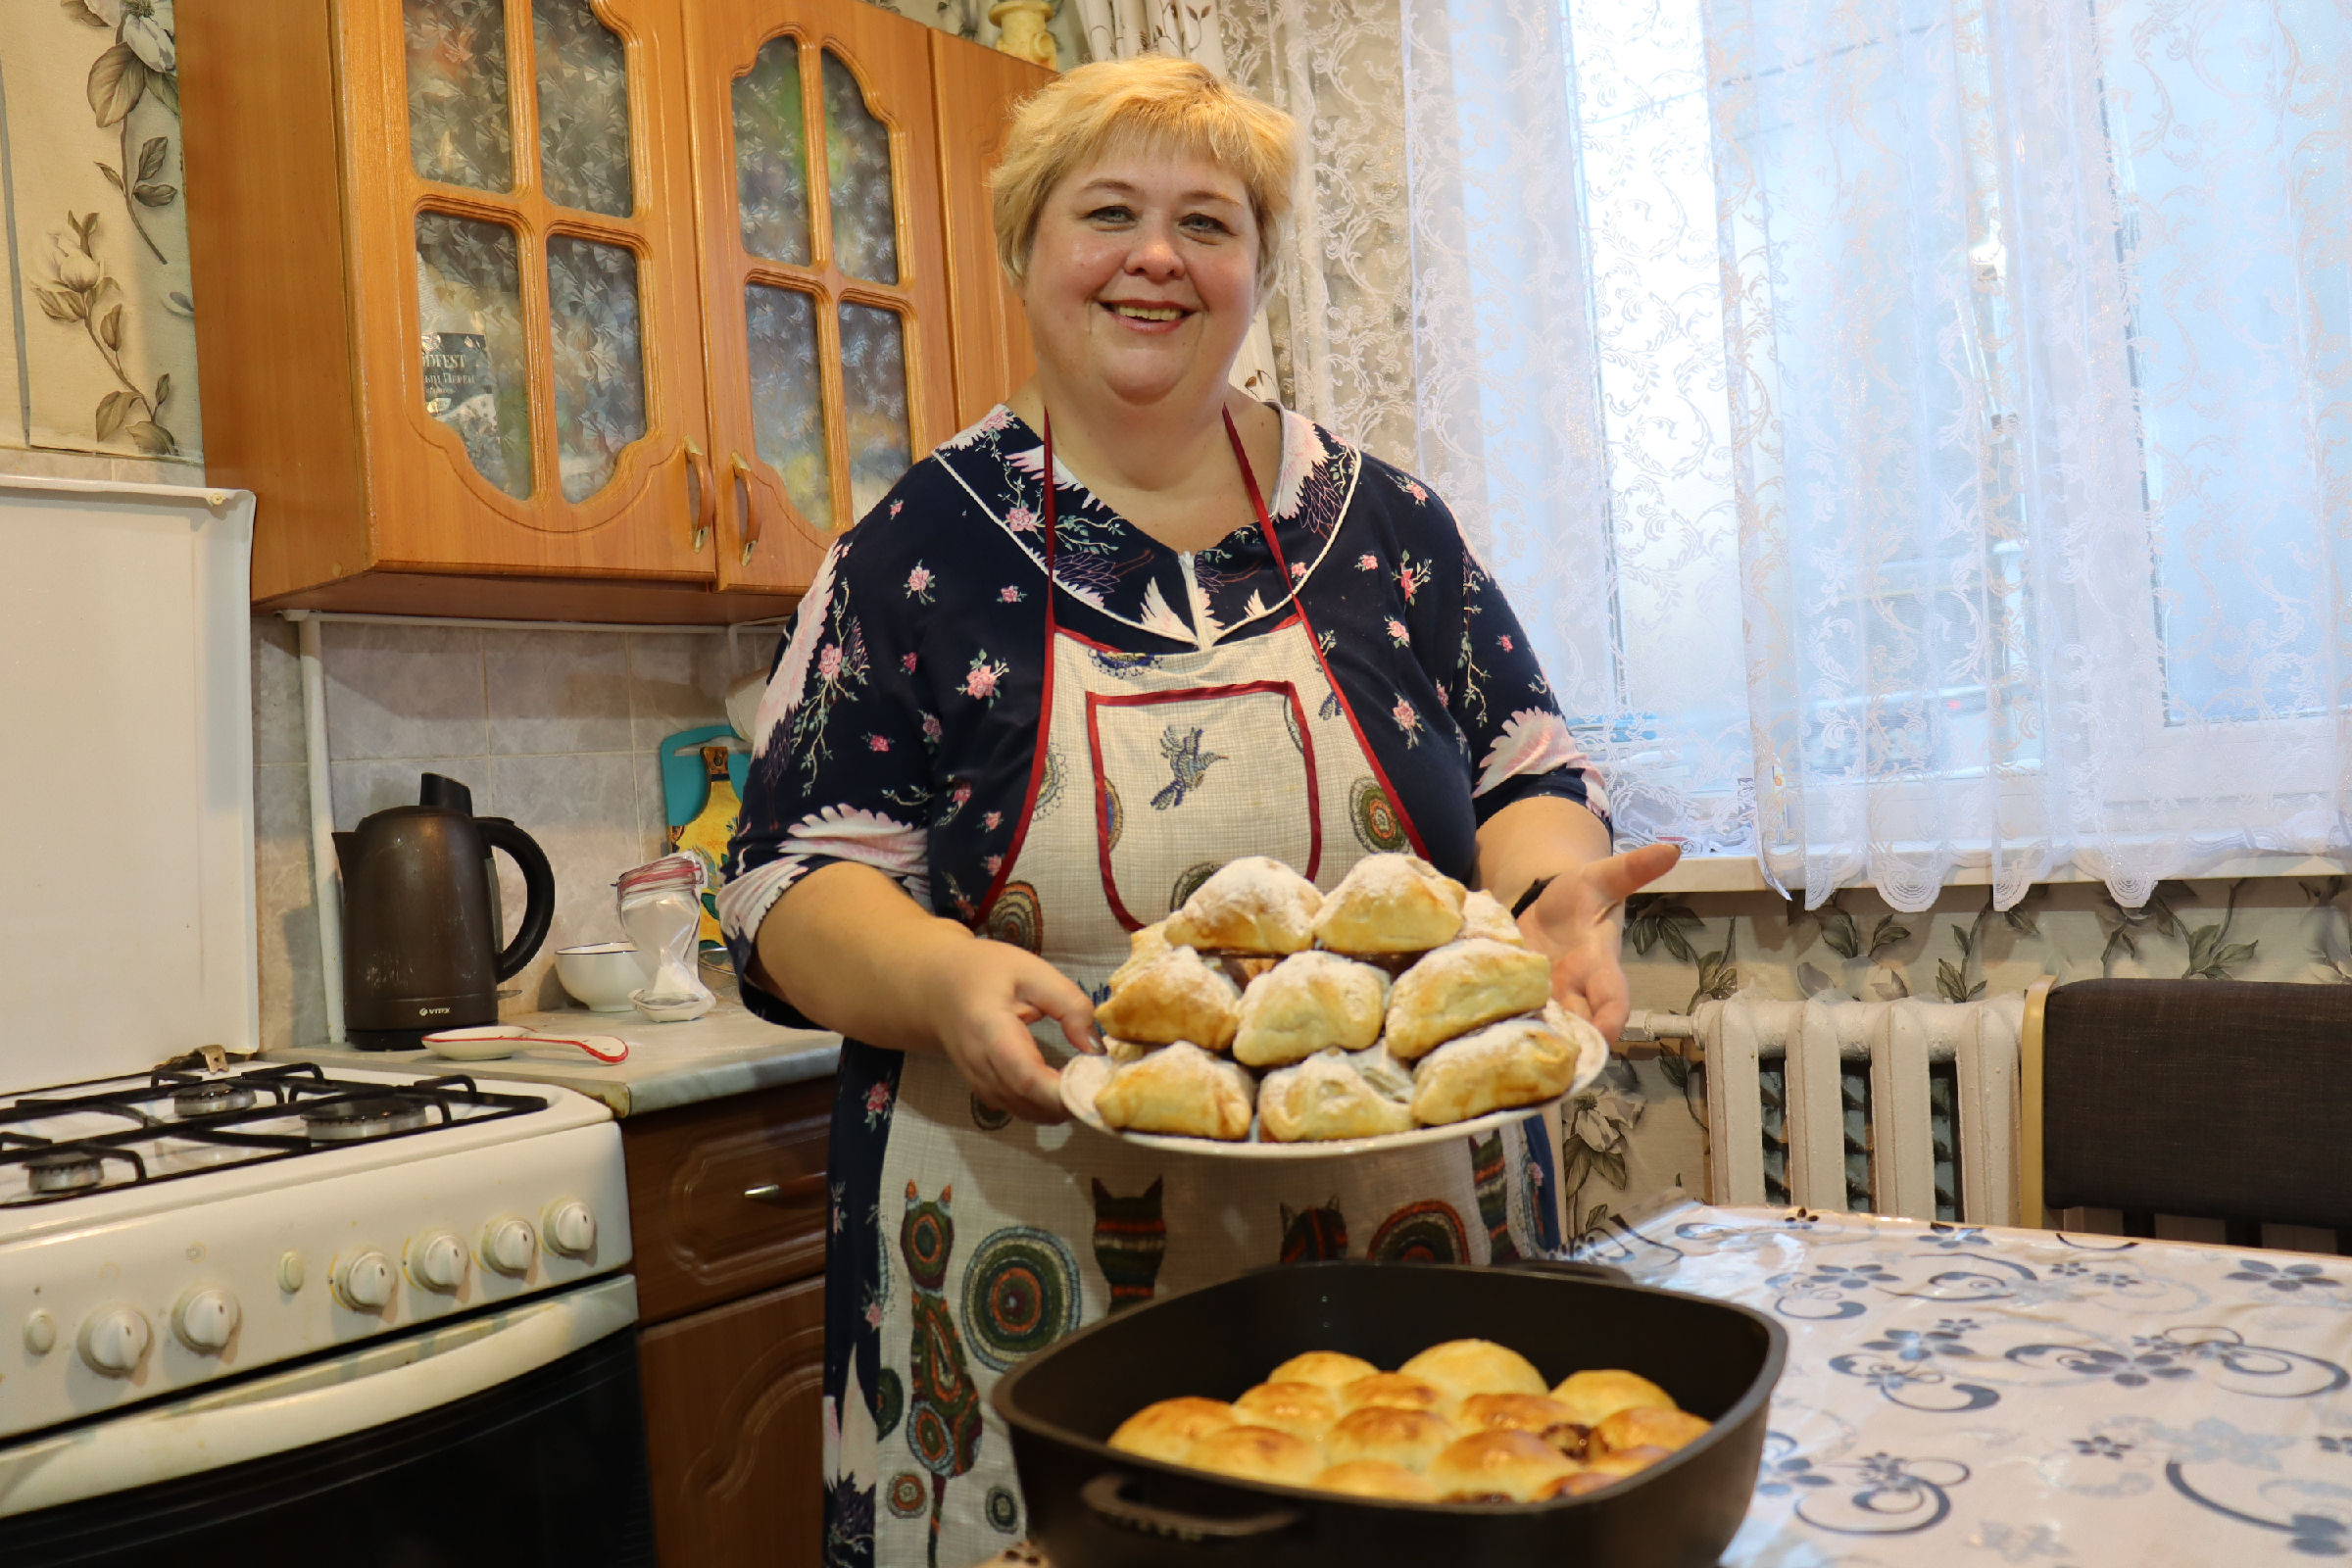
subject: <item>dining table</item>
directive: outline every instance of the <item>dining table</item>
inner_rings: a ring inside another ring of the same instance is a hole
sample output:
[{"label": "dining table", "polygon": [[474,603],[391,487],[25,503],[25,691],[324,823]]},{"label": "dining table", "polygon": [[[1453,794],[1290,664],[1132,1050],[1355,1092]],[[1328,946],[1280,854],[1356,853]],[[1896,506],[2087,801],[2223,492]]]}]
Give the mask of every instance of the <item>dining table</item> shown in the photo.
[{"label": "dining table", "polygon": [[[1730,1568],[1896,1568],[1896,1564],[2181,1567],[2352,1556],[2352,1257],[1790,1208],[1712,1206],[1680,1197],[1582,1237],[1569,1255],[1618,1268],[1640,1283],[1743,1303],[1782,1322],[1789,1338],[1749,1512],[1721,1561]],[[1042,1560],[1024,1544],[995,1561],[1006,1568]]]}]

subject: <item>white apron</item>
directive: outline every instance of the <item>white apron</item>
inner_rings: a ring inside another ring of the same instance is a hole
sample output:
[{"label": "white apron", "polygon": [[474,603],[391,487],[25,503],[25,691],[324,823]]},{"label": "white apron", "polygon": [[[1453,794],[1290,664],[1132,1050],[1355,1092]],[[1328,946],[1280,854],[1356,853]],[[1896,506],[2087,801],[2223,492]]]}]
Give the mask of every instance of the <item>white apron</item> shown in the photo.
[{"label": "white apron", "polygon": [[[875,1563],[958,1568],[995,1555],[1026,1534],[1007,1436],[986,1401],[998,1373],[1107,1310],[1279,1261],[1348,1256],[1483,1262],[1534,1251],[1541,1233],[1558,1234],[1552,1159],[1527,1143],[1542,1118],[1488,1135],[1369,1159],[1256,1162],[1137,1149],[1076,1124],[1035,1127],[983,1106],[944,1055],[906,1054],[889,1128],[876,1219],[888,1237],[880,1297],[884,1427],[873,1435]],[[1035,951],[1100,1000],[1136,928],[1163,917],[1212,871],[1237,856],[1272,855],[1329,890],[1366,854],[1414,848],[1414,836],[1327,671],[1298,598],[1273,631],[1195,652],[1137,654],[1106,647],[1057,626],[1050,586],[1046,615],[1050,654],[1040,742],[1018,834],[982,906],[982,934]],[[1046,430],[1046,557],[1051,583],[1055,538],[1051,423]],[[1281,550],[1236,434],[1233,445],[1279,568]],[[1056,1025],[1037,1029],[1050,1063],[1069,1055]],[[1535,1202],[1555,1205],[1551,1223],[1539,1225]],[[1556,1150],[1556,1126],[1536,1135]]]}]

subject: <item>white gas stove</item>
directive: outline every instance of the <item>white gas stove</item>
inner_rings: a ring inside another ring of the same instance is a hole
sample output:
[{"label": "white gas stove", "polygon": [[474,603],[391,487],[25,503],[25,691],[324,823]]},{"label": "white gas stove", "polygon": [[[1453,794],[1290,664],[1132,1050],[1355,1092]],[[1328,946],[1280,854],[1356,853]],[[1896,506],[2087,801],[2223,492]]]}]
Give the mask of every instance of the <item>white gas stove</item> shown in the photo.
[{"label": "white gas stove", "polygon": [[0,731],[48,741],[0,758],[0,1562],[92,1565],[290,1561],[327,1546],[345,1568],[429,1562],[651,1565],[650,1523],[634,1343],[636,1308],[619,1132],[604,1104],[564,1089],[466,1075],[253,1064],[258,1044],[247,585],[252,497],[230,493],[0,479]]}]

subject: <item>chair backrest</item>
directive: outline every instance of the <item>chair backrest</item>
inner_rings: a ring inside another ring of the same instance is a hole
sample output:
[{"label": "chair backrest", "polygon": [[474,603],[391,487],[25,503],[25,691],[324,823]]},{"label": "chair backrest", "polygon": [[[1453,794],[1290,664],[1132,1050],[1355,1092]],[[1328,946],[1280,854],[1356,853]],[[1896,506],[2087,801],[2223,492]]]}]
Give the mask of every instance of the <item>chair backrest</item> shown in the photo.
[{"label": "chair backrest", "polygon": [[2187,1216],[2352,1229],[2352,986],[2205,981],[2095,980],[2063,985],[2048,993],[2042,1030],[2042,1201],[2052,1210],[2079,1205]]}]

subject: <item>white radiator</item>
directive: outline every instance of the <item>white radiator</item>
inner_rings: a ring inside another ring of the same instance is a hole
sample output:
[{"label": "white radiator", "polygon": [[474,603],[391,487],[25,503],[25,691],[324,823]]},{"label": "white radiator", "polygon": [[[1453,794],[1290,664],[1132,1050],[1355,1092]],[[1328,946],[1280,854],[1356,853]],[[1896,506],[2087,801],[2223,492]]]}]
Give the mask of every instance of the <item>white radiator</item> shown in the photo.
[{"label": "white radiator", "polygon": [[1784,1002],[1753,995],[1701,1004],[1692,1016],[1637,1012],[1629,1021],[1626,1040],[1694,1039],[1704,1062],[1709,1133],[1708,1200],[1721,1204],[1789,1204],[1983,1224],[2017,1224],[2018,1054],[2025,997],[2011,995],[1963,1004],[1909,999],[1892,1002]]}]

